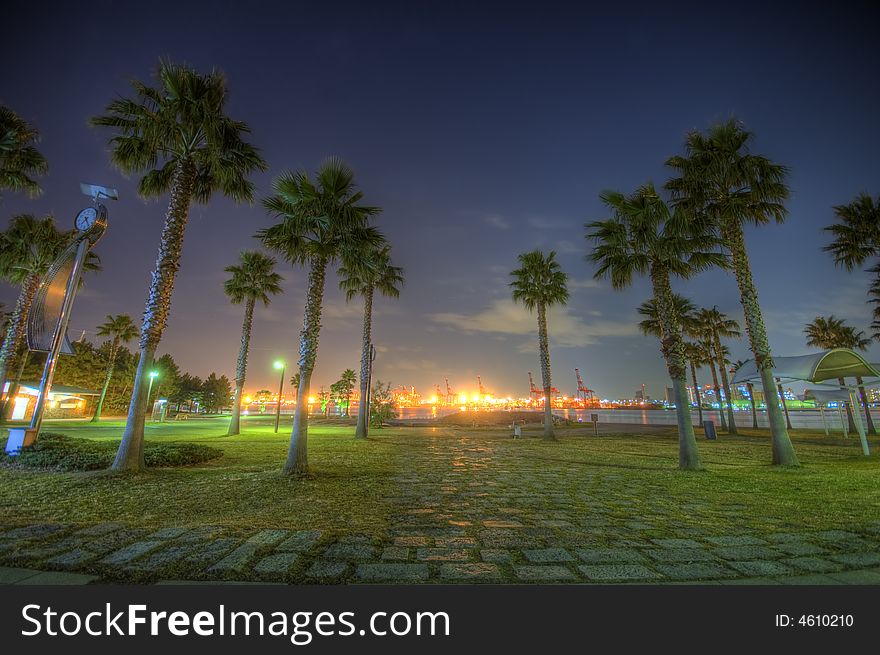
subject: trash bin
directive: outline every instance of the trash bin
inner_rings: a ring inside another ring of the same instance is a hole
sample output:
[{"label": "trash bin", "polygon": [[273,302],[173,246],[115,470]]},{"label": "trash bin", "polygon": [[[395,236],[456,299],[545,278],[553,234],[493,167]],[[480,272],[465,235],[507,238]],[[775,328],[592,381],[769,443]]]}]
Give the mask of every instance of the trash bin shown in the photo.
[{"label": "trash bin", "polygon": [[705,420],[703,423],[704,432],[706,439],[711,440],[716,440],[717,436],[714,422],[711,420]]}]

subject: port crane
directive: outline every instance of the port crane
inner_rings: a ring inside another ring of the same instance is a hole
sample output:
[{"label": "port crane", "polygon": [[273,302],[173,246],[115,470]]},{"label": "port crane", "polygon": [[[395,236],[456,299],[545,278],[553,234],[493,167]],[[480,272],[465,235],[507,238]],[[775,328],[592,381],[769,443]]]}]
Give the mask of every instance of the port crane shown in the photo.
[{"label": "port crane", "polygon": [[441,391],[439,384],[435,384],[435,394],[437,399],[438,400],[436,401],[442,405],[446,404],[444,401],[444,395]]},{"label": "port crane", "polygon": [[478,387],[478,392],[480,400],[481,400],[485,397],[486,393],[481,381],[481,376],[477,375]]},{"label": "port crane", "polygon": [[594,395],[594,391],[585,386],[582,379],[578,368],[575,369],[577,384],[577,398],[578,402],[582,402],[585,406],[588,402],[592,403]]},{"label": "port crane", "polygon": [[456,400],[455,393],[451,388],[449,384],[448,377],[444,378],[446,390],[446,405],[454,405]]},{"label": "port crane", "polygon": [[[530,398],[535,398],[535,400],[539,402],[543,400],[543,391],[534,384],[532,373],[528,372],[530,387]],[[557,398],[560,394],[559,390],[555,387],[550,387],[551,398]]]}]

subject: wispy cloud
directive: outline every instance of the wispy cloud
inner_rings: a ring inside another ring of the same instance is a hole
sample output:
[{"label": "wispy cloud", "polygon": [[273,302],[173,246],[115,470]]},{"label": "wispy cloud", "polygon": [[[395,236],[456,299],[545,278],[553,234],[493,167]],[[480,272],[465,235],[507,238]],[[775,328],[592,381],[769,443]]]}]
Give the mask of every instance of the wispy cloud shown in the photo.
[{"label": "wispy cloud", "polygon": [[[488,308],[473,314],[449,313],[439,313],[428,316],[433,322],[467,333],[489,333],[503,335],[533,335],[536,331],[536,318],[521,306],[508,299],[497,299]],[[580,347],[596,343],[602,337],[632,336],[638,334],[636,319],[629,321],[593,320],[587,322],[582,318],[571,313],[568,307],[550,309],[548,313],[548,320],[551,342],[558,347]],[[519,347],[527,352],[532,347],[525,342]]]},{"label": "wispy cloud", "polygon": [[497,214],[491,214],[484,217],[484,222],[493,227],[498,229],[505,230],[509,229],[511,227],[511,223],[508,220]]},{"label": "wispy cloud", "polygon": [[592,278],[588,278],[581,280],[570,278],[568,281],[568,286],[569,290],[576,290],[600,288],[602,286],[599,281]]}]

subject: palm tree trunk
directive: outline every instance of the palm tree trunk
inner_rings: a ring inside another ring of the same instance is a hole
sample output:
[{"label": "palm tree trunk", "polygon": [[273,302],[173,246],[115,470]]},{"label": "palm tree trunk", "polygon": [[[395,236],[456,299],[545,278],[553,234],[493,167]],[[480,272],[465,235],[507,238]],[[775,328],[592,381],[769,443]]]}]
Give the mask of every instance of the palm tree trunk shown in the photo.
[{"label": "palm tree trunk", "polygon": [[663,268],[652,266],[651,277],[655,303],[657,307],[661,330],[661,352],[666,362],[669,375],[672,380],[675,397],[679,437],[679,468],[685,470],[697,470],[702,468],[692,423],[686,391],[686,374],[684,348],[679,320],[676,314],[668,272]]},{"label": "palm tree trunk", "polygon": [[719,416],[721,429],[727,432],[727,424],[724,412],[724,406],[721,398],[720,389],[717,372],[715,364],[716,360],[712,353],[712,349],[710,347],[709,354],[709,364],[713,381],[715,396],[719,405]]},{"label": "palm tree trunk", "polygon": [[149,293],[144,312],[140,342],[140,356],[126,426],[118,452],[111,468],[116,471],[144,469],[143,449],[144,427],[148,398],[149,367],[153,364],[155,353],[167,322],[170,309],[175,277],[180,265],[181,251],[196,174],[195,164],[189,160],[182,160],[177,163],[172,184],[171,196],[161,237],[156,267],[152,274]]},{"label": "palm tree trunk", "polygon": [[778,378],[777,379],[777,384],[778,396],[782,405],[783,411],[785,417],[786,423],[788,430],[793,429],[791,423],[783,388]]},{"label": "palm tree trunk", "polygon": [[[734,415],[731,391],[722,347],[717,331],[714,335],[715,348],[718,359],[718,362],[727,413],[728,433],[734,435],[738,434]],[[724,407],[722,404],[722,412]]]},{"label": "palm tree trunk", "polygon": [[876,429],[872,418],[868,401],[861,376],[857,376],[856,381],[858,388],[860,399],[865,413],[867,428],[867,434],[872,435],[876,435]]},{"label": "palm tree trunk", "polygon": [[230,424],[226,436],[233,436],[240,434],[240,409],[242,393],[246,377],[247,360],[251,333],[255,299],[251,297],[246,301],[245,312],[236,372],[236,384]]},{"label": "palm tree trunk", "polygon": [[696,373],[696,367],[693,361],[690,361],[690,366],[695,398],[697,406],[699,420],[699,424],[703,425],[703,417],[701,401],[701,396],[698,385]]},{"label": "palm tree trunk", "polygon": [[752,412],[753,424],[753,429],[758,429],[758,421],[757,416],[756,405],[754,397],[754,388],[752,382],[745,383],[749,394],[750,403]]},{"label": "palm tree trunk", "polygon": [[99,422],[103,405],[111,380],[113,372],[117,350],[119,346],[119,337],[116,336],[112,344],[105,379],[100,396],[96,405],[94,414],[90,422]]},{"label": "palm tree trunk", "polygon": [[362,351],[360,373],[360,398],[355,438],[360,439],[366,438],[369,418],[369,408],[366,402],[368,391],[371,348],[371,333],[373,290],[371,287],[364,297],[364,311],[362,341]]},{"label": "palm tree trunk", "polygon": [[544,397],[544,425],[543,438],[547,440],[556,440],[553,424],[551,389],[552,389],[549,347],[547,327],[546,309],[543,303],[539,303],[537,308],[538,316],[539,349]]},{"label": "palm tree trunk", "polygon": [[[848,426],[849,433],[856,433],[856,428],[852,408],[848,402],[844,403]],[[838,378],[838,382],[841,387],[846,386],[845,379],[841,377],[842,378]]]},{"label": "palm tree trunk", "polygon": [[746,327],[751,349],[759,372],[765,397],[772,441],[772,461],[774,465],[795,466],[799,464],[780,409],[776,403],[770,401],[775,395],[774,367],[756,289],[753,281],[741,224],[735,220],[723,219],[721,226],[722,236],[730,252],[744,312]]},{"label": "palm tree trunk", "polygon": [[326,273],[327,259],[319,256],[312,259],[309,274],[308,290],[302,331],[300,337],[300,358],[299,362],[300,382],[297,393],[297,400],[287,459],[282,471],[288,475],[304,475],[308,473],[307,441],[308,437],[308,400],[311,377],[314,369],[320,333],[322,305]]},{"label": "palm tree trunk", "polygon": [[7,380],[7,368],[17,351],[25,333],[25,325],[30,308],[41,281],[40,276],[32,273],[24,281],[8,324],[6,336],[0,349],[0,396]]}]

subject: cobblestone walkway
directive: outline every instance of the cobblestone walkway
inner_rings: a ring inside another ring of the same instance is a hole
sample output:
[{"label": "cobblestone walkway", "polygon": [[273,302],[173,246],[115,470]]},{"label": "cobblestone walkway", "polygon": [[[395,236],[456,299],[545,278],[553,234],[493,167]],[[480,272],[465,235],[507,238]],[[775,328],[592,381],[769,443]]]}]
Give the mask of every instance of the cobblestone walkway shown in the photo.
[{"label": "cobblestone walkway", "polygon": [[[845,529],[805,531],[779,521],[762,531],[738,529],[741,504],[694,500],[681,507],[670,502],[646,479],[621,475],[615,468],[560,462],[543,469],[538,461],[528,475],[498,458],[492,445],[457,434],[440,432],[425,443],[416,470],[400,467],[391,504],[394,512],[385,532],[379,536],[275,527],[245,532],[220,526],[146,528],[110,523],[85,526],[73,524],[8,525],[0,528],[0,584],[79,583],[118,580],[152,583],[160,581],[252,581],[298,583],[498,583],[667,583],[676,582],[727,583],[880,584],[880,522],[874,521]],[[718,525],[729,526],[728,533],[708,526]]]}]

